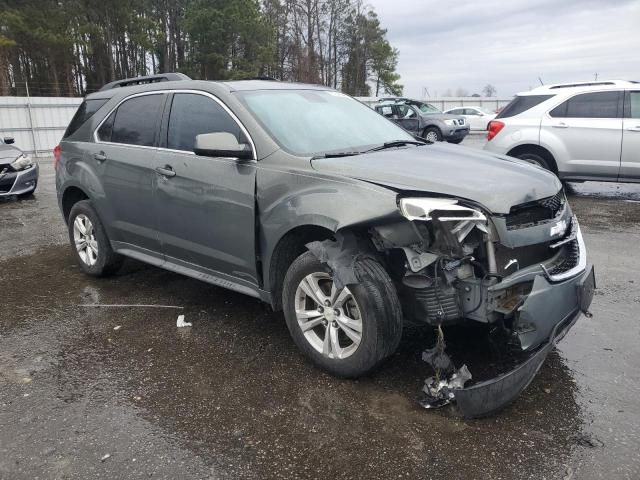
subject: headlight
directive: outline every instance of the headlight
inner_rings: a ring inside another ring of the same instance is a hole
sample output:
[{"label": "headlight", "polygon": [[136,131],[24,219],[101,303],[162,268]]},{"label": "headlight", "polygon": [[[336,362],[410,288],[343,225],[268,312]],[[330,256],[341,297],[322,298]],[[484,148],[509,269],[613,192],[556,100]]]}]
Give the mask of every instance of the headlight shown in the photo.
[{"label": "headlight", "polygon": [[458,199],[418,197],[416,198],[402,198],[399,202],[399,209],[403,216],[410,220],[425,220],[427,221],[432,219],[432,212],[437,211],[441,212],[438,216],[438,220],[443,221],[459,221],[463,220],[486,221],[486,216],[481,212],[472,208],[466,207],[458,204]]},{"label": "headlight", "polygon": [[11,166],[14,170],[18,171],[26,169],[34,165],[33,161],[30,156],[23,154],[12,163],[11,162]]},{"label": "headlight", "polygon": [[446,125],[453,126],[457,124],[456,120],[452,119],[448,119],[444,120],[444,122]]}]

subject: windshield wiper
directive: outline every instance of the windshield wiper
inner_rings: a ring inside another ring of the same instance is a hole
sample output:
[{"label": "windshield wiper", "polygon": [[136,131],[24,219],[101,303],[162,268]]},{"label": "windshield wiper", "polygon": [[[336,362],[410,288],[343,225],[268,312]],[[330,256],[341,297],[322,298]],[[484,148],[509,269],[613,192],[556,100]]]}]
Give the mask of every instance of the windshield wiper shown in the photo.
[{"label": "windshield wiper", "polygon": [[426,145],[429,143],[424,141],[402,140],[398,140],[394,141],[386,142],[383,145],[369,149],[362,153],[365,153],[383,150],[385,149],[399,147],[407,145],[414,145],[419,146]]},{"label": "windshield wiper", "polygon": [[345,152],[329,153],[317,155],[311,158],[311,160],[326,158],[338,158],[342,157],[353,156],[360,154],[364,152],[352,151],[350,152]]}]

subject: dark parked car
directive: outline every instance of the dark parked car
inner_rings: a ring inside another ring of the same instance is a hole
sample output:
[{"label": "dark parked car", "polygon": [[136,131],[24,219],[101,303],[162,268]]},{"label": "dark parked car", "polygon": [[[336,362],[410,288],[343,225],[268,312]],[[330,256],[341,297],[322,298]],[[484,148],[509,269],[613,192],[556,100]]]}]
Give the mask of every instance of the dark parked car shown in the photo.
[{"label": "dark parked car", "polygon": [[25,197],[32,195],[36,188],[38,179],[38,164],[29,156],[25,154],[18,148],[14,146],[14,140],[11,136],[0,139],[0,197],[12,196]]},{"label": "dark parked car", "polygon": [[463,116],[445,114],[426,103],[401,99],[403,100],[387,100],[372,106],[376,111],[385,117],[401,126],[408,131],[431,142],[442,141],[458,144],[469,134],[470,126]]},{"label": "dark parked car", "polygon": [[349,96],[325,87],[256,80],[225,82],[193,81],[175,73],[114,83],[85,98],[56,152],[56,182],[59,202],[77,262],[86,273],[98,276],[115,273],[126,256],[258,298],[283,312],[294,342],[311,361],[337,376],[354,377],[366,374],[395,352],[401,338],[404,316],[434,327],[469,321],[502,329],[507,335],[502,347],[534,352],[525,367],[470,389],[450,387],[467,415],[490,411],[512,400],[534,375],[547,352],[590,304],[594,281],[577,220],[572,214],[559,181],[553,174],[516,159],[421,141]]}]

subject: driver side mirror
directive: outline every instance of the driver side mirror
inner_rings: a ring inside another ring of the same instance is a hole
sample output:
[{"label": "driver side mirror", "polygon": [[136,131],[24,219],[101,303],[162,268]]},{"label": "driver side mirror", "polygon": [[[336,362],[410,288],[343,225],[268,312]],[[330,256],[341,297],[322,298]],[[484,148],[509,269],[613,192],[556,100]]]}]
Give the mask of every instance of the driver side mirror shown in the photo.
[{"label": "driver side mirror", "polygon": [[14,144],[15,140],[14,137],[4,137],[3,140],[4,143],[7,144]]},{"label": "driver side mirror", "polygon": [[253,159],[253,153],[251,147],[247,144],[240,144],[237,139],[233,134],[226,132],[217,132],[197,135],[195,138],[194,149],[194,153],[201,156],[220,157],[231,157],[245,160]]}]

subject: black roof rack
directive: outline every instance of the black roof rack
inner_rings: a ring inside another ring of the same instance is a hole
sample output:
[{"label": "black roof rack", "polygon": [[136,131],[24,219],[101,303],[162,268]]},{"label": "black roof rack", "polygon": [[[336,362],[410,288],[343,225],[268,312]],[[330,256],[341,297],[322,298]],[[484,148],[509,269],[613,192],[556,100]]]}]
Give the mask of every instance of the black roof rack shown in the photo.
[{"label": "black roof rack", "polygon": [[247,77],[240,79],[243,80],[252,80],[271,81],[281,81],[277,79],[269,76],[263,75],[261,76]]},{"label": "black roof rack", "polygon": [[114,81],[104,85],[99,91],[103,91],[115,88],[154,83],[158,82],[169,81],[191,80],[191,78],[184,74],[180,73],[165,73],[156,75],[142,76]]}]

